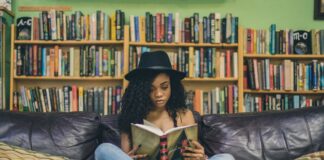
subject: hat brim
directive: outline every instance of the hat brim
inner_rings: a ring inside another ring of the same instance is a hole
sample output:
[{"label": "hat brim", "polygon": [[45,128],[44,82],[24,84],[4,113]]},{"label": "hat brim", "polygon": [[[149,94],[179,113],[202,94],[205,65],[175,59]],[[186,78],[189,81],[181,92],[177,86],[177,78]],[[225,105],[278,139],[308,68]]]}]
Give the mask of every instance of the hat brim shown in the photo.
[{"label": "hat brim", "polygon": [[140,68],[135,69],[131,71],[125,75],[126,80],[130,81],[135,78],[139,76],[143,76],[144,75],[145,77],[145,73],[147,73],[151,71],[165,72],[169,74],[169,75],[173,77],[171,78],[176,78],[181,80],[185,77],[185,73],[184,72],[176,71],[178,70],[168,69],[158,69],[154,68],[156,69],[146,68]]}]

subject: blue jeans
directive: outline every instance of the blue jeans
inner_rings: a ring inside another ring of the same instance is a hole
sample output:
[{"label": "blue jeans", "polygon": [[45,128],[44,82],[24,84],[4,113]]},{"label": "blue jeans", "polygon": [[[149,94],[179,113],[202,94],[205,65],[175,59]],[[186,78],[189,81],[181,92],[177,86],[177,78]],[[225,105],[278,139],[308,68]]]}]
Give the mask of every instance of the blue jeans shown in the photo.
[{"label": "blue jeans", "polygon": [[[118,147],[110,143],[102,143],[104,144],[100,144],[95,151],[95,160],[132,160],[132,158],[130,157]],[[232,155],[228,154],[217,154],[209,158],[209,160],[234,160],[234,158]]]}]

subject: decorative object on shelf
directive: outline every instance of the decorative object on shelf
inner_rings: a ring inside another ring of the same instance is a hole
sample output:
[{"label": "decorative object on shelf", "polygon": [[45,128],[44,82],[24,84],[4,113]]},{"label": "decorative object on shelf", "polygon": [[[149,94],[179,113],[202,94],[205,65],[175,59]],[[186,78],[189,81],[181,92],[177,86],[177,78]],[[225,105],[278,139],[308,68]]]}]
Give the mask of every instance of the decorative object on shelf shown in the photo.
[{"label": "decorative object on shelf", "polygon": [[324,20],[324,0],[314,0],[314,20]]},{"label": "decorative object on shelf", "polygon": [[295,54],[311,54],[312,50],[311,45],[311,36],[310,32],[302,30],[298,30],[293,32],[293,49]]},{"label": "decorative object on shelf", "polygon": [[30,17],[21,17],[17,19],[17,39],[20,40],[31,40],[31,32],[32,22],[32,18]]}]

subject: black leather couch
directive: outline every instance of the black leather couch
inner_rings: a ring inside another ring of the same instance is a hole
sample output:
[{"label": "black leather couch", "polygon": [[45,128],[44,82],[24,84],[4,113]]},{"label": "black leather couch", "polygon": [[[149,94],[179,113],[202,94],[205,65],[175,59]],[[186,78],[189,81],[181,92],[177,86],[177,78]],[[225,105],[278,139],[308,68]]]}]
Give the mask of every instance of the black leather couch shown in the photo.
[{"label": "black leather couch", "polygon": [[[196,119],[200,125],[200,141],[205,145],[206,153],[210,155],[217,153],[231,153],[238,160],[286,160],[293,159],[302,155],[320,150],[324,150],[324,107],[312,107],[314,108],[300,109],[283,112],[248,113],[229,115],[206,115],[202,117],[196,115]],[[66,156],[75,159],[93,159],[93,153],[97,145],[104,142],[110,142],[119,145],[119,133],[117,127],[117,116],[108,116],[100,117],[93,113],[18,113],[0,112],[0,141],[34,150],[53,154]]]}]

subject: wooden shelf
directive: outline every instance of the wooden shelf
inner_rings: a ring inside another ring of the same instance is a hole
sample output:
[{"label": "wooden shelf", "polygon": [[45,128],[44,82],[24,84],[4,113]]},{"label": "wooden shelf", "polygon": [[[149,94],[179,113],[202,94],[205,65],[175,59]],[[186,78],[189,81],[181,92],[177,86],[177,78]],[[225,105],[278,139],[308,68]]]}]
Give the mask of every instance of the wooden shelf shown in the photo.
[{"label": "wooden shelf", "polygon": [[243,58],[252,58],[269,59],[324,59],[324,55],[315,55],[311,54],[307,55],[278,55],[277,53],[277,55],[255,54],[244,54]]},{"label": "wooden shelf", "polygon": [[100,45],[115,44],[122,44],[125,42],[121,41],[105,40],[79,40],[81,41],[73,40],[69,40],[63,41],[59,40],[55,41],[51,40],[46,41],[44,40],[15,40],[14,43],[17,44],[31,44],[48,45],[93,45],[91,44],[95,45],[102,44]]},{"label": "wooden shelf", "polygon": [[92,81],[105,80],[109,80],[122,81],[123,79],[124,78],[109,77],[105,76],[99,77],[67,77],[69,76],[63,77],[54,77],[38,76],[14,76],[14,79],[17,80],[71,80],[88,81]]},{"label": "wooden shelf", "polygon": [[[95,80],[93,81],[100,80],[122,80],[125,78],[108,77],[104,76],[100,77],[96,76],[97,77],[70,77],[66,76],[62,77],[56,77],[38,76],[14,76],[14,79],[17,80],[84,80],[88,81]],[[221,81],[225,81],[234,82],[238,81],[238,78],[185,78],[184,81],[189,82],[201,82],[212,81],[210,82],[216,81],[214,82]]]},{"label": "wooden shelf", "polygon": [[71,11],[72,9],[72,7],[68,6],[21,6],[17,9],[20,9],[18,10],[23,12],[30,11],[48,11],[52,9],[54,10],[61,11]]},{"label": "wooden shelf", "polygon": [[238,81],[238,78],[185,78],[184,81],[187,82],[234,82]]},{"label": "wooden shelf", "polygon": [[259,94],[324,94],[324,90],[318,90],[302,91],[297,91],[275,90],[244,90],[244,93]]},{"label": "wooden shelf", "polygon": [[170,43],[164,42],[166,43],[147,42],[129,42],[129,45],[138,46],[148,46],[165,47],[238,47],[238,45],[237,43],[233,44],[215,43],[216,44],[208,43]]}]

